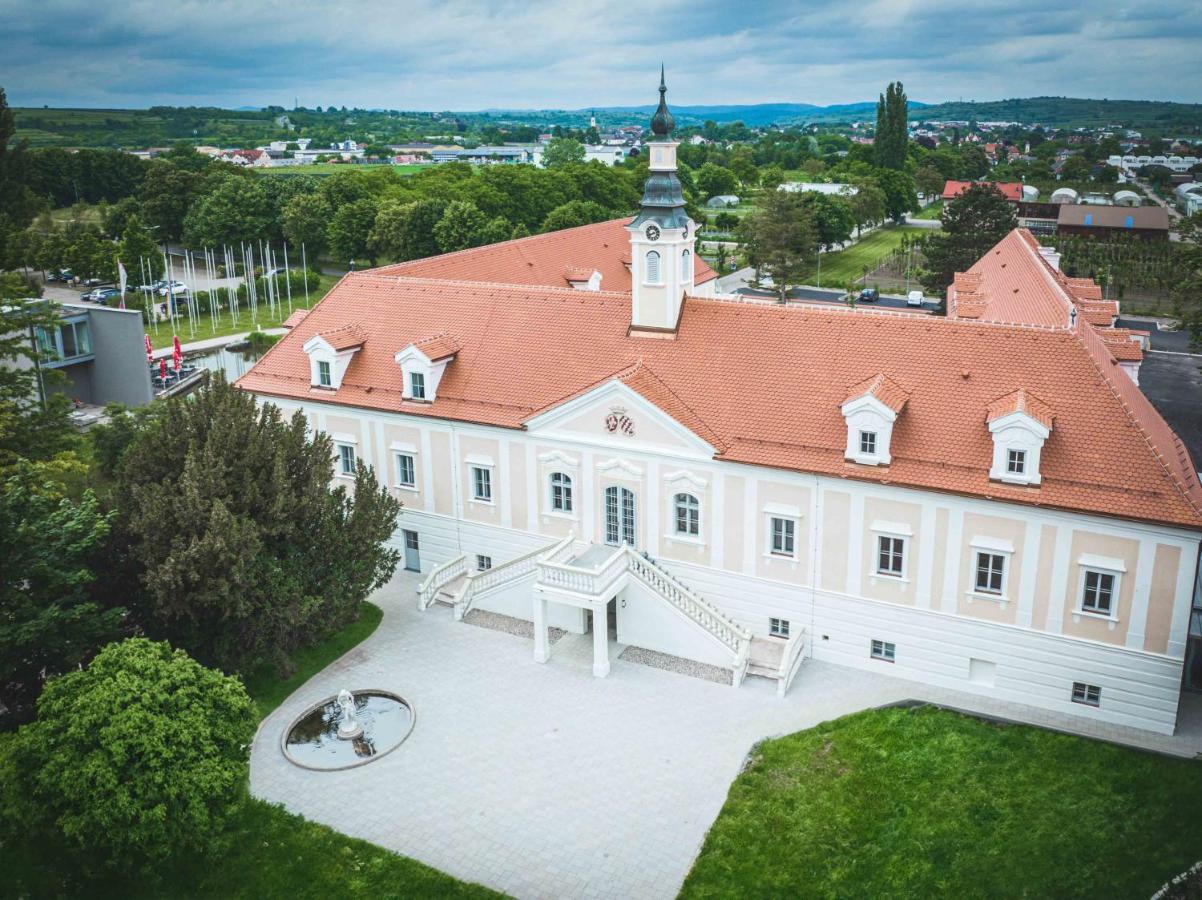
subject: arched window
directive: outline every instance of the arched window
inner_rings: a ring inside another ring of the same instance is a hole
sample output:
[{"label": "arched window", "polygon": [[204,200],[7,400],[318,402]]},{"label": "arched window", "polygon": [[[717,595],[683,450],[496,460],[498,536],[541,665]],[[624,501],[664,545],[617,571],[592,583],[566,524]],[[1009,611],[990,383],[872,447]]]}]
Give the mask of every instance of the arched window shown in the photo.
[{"label": "arched window", "polygon": [[572,478],[564,473],[556,472],[550,476],[551,496],[551,507],[554,512],[571,513],[573,509],[572,490]]},{"label": "arched window", "polygon": [[677,493],[674,498],[675,519],[676,525],[675,530],[677,534],[692,536],[699,536],[699,501],[695,496],[685,493]]},{"label": "arched window", "polygon": [[690,251],[684,248],[681,258],[681,270],[680,275],[682,282],[686,283],[692,280],[692,260]]},{"label": "arched window", "polygon": [[660,255],[658,251],[653,250],[648,252],[645,257],[645,282],[651,284],[656,284],[660,283]]}]

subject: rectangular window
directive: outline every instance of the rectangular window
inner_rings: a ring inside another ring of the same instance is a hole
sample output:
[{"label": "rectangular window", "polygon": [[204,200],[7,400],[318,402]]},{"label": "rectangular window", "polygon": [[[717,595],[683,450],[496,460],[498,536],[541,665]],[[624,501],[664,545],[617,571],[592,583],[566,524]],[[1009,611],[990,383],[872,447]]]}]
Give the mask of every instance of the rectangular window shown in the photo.
[{"label": "rectangular window", "polygon": [[412,455],[399,453],[396,455],[398,476],[398,485],[406,487],[415,487],[415,470],[414,459]]},{"label": "rectangular window", "polygon": [[1026,450],[1021,450],[1009,449],[1007,455],[1007,472],[1011,474],[1024,474],[1026,465]]},{"label": "rectangular window", "polygon": [[473,499],[481,501],[491,502],[491,473],[489,469],[482,467],[472,466]]},{"label": "rectangular window", "polygon": [[904,554],[904,539],[890,536],[878,536],[878,547],[877,574],[901,577],[903,572]]},{"label": "rectangular window", "polygon": [[1100,686],[1085,684],[1087,683],[1074,682],[1072,690],[1072,702],[1095,707],[1100,706],[1100,694],[1101,690]]},{"label": "rectangular window", "polygon": [[1090,570],[1085,571],[1082,605],[1084,611],[1106,615],[1112,615],[1115,582],[1115,574]]},{"label": "rectangular window", "polygon": [[330,363],[326,361],[318,361],[317,365],[318,371],[318,382],[320,386],[328,387],[332,385],[332,376]]},{"label": "rectangular window", "polygon": [[77,355],[86,355],[91,353],[90,338],[90,332],[88,323],[83,321],[73,323],[69,326],[64,326],[64,330],[68,327],[72,328],[76,352]]},{"label": "rectangular window", "polygon": [[1001,595],[1003,591],[1005,566],[1005,555],[986,552],[977,552],[975,590],[980,593]]},{"label": "rectangular window", "polygon": [[356,456],[354,447],[348,444],[337,444],[337,449],[338,455],[339,473],[343,475],[355,475],[355,468]]},{"label": "rectangular window", "polygon": [[865,454],[874,455],[876,452],[876,444],[877,436],[875,432],[865,431],[860,431],[860,453]]},{"label": "rectangular window", "polygon": [[776,555],[793,556],[795,552],[795,523],[792,519],[773,517],[771,521],[772,540],[771,547],[771,552]]},{"label": "rectangular window", "polygon": [[60,327],[60,333],[64,359],[68,359],[81,354],[77,347],[75,336],[75,332],[71,324],[67,324]]},{"label": "rectangular window", "polygon": [[891,662],[895,662],[895,643],[874,639],[871,642],[871,657],[879,660]]},{"label": "rectangular window", "polygon": [[411,395],[413,399],[420,400],[425,400],[424,374],[416,372],[410,373],[411,387]]},{"label": "rectangular window", "polygon": [[789,638],[790,625],[789,621],[777,618],[769,618],[769,635],[784,638]]},{"label": "rectangular window", "polygon": [[478,571],[484,571],[492,568],[491,556],[477,554],[476,559],[476,567]]}]

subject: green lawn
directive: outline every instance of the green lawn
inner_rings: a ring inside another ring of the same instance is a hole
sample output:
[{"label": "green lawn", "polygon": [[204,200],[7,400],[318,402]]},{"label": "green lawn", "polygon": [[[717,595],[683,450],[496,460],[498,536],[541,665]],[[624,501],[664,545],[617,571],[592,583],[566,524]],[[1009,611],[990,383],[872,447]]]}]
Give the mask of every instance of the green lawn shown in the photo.
[{"label": "green lawn", "polygon": [[819,276],[823,287],[844,287],[849,281],[861,279],[865,269],[873,270],[882,258],[901,245],[904,235],[934,233],[929,229],[900,226],[887,226],[871,233],[862,240],[845,250],[821,254],[821,272],[816,265],[799,278],[798,284],[819,284]]},{"label": "green lawn", "polygon": [[[280,326],[289,314],[289,308],[285,300],[278,315],[272,315],[267,304],[261,301],[257,306],[258,314],[257,320],[252,320],[248,304],[242,302],[238,323],[234,323],[229,310],[222,310],[217,317],[216,328],[208,313],[203,313],[195,320],[193,332],[186,314],[181,317],[174,331],[170,321],[161,321],[147,328],[154,349],[172,346],[173,335],[177,334],[183,344],[210,338],[237,334]],[[319,287],[309,292],[309,306],[313,305],[327,293],[341,276],[321,274]],[[305,307],[305,299],[303,291],[293,291],[292,310]],[[127,298],[127,305],[133,308],[140,300],[140,294]]]},{"label": "green lawn", "polygon": [[747,769],[737,778],[682,890],[683,898],[872,897],[1144,897],[1202,857],[1202,829],[1197,825],[1202,792],[1202,762],[1173,759],[1026,726],[994,724],[941,709],[869,710],[756,746]]},{"label": "green lawn", "polygon": [[940,219],[943,206],[943,200],[936,200],[924,207],[919,213],[909,215],[908,218],[914,219],[931,220]]}]

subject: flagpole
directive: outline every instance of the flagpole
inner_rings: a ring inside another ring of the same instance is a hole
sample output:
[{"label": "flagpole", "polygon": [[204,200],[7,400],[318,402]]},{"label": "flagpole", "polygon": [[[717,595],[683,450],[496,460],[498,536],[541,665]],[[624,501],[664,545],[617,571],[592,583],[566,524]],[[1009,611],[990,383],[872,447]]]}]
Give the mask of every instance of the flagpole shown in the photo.
[{"label": "flagpole", "polygon": [[291,273],[289,267],[286,240],[283,245],[285,260],[285,269],[288,305],[289,311],[290,316],[293,310],[292,306],[291,287]]},{"label": "flagpole", "polygon": [[304,278],[305,300],[305,307],[309,308],[309,300],[308,281],[307,277],[308,273],[305,245],[302,241],[302,267]]}]

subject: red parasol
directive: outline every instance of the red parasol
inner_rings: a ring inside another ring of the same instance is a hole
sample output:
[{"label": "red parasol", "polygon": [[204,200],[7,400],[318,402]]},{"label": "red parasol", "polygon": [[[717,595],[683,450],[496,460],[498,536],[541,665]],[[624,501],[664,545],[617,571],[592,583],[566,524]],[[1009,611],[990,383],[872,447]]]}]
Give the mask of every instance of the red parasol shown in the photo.
[{"label": "red parasol", "polygon": [[160,360],[160,377],[165,381],[167,377],[167,367],[165,358]]},{"label": "red parasol", "polygon": [[148,335],[144,335],[145,348],[149,364],[153,362],[153,353],[151,341]]},{"label": "red parasol", "polygon": [[178,336],[173,336],[173,367],[176,372],[180,371],[182,360],[182,348]]}]

